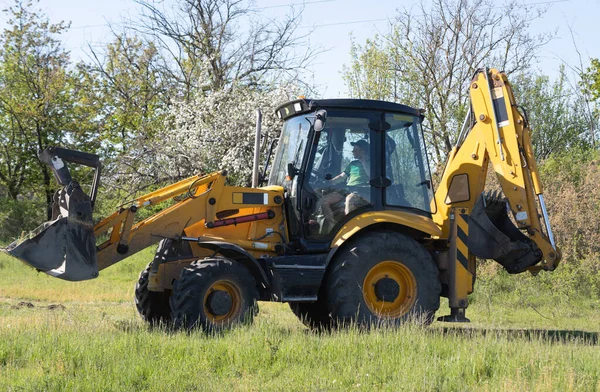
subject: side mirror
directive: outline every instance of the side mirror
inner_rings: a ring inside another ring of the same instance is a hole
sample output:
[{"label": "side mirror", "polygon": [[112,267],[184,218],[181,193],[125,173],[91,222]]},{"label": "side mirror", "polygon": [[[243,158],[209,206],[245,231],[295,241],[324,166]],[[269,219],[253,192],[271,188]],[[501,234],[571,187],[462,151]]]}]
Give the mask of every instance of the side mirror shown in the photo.
[{"label": "side mirror", "polygon": [[298,172],[299,172],[292,162],[291,162],[287,164],[287,173],[286,180],[291,181],[292,181]]},{"label": "side mirror", "polygon": [[315,132],[319,132],[323,130],[324,129],[327,117],[327,111],[325,110],[320,110],[316,112],[316,118],[314,124],[314,128]]}]

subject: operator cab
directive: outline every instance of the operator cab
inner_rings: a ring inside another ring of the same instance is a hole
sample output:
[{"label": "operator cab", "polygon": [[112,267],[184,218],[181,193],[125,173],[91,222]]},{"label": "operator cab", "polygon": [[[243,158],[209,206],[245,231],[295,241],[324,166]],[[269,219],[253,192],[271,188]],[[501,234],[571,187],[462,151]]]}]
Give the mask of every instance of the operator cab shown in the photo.
[{"label": "operator cab", "polygon": [[287,214],[291,239],[301,239],[310,242],[328,243],[346,222],[363,212],[389,210],[403,210],[429,217],[436,210],[430,173],[421,124],[423,117],[419,111],[408,106],[382,101],[343,99],[319,100],[299,99],[281,105],[275,112],[284,122],[268,185],[280,185],[286,189]]}]

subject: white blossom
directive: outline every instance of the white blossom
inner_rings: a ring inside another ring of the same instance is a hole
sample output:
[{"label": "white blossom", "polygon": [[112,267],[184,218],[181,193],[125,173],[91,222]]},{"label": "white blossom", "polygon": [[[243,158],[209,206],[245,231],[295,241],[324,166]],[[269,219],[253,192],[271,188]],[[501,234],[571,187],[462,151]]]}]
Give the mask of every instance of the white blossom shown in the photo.
[{"label": "white blossom", "polygon": [[260,109],[263,113],[262,122],[261,162],[265,162],[271,140],[278,137],[282,125],[274,113],[275,108],[290,99],[291,88],[275,87],[265,90],[258,90],[239,85],[235,85],[227,89],[213,92],[198,96],[190,103],[176,103],[172,109],[172,124],[159,135],[160,145],[157,149],[157,162],[170,177],[184,177],[199,173],[206,173],[219,170],[228,170],[232,182],[238,185],[247,185],[251,178],[254,153],[256,118],[256,110]]}]

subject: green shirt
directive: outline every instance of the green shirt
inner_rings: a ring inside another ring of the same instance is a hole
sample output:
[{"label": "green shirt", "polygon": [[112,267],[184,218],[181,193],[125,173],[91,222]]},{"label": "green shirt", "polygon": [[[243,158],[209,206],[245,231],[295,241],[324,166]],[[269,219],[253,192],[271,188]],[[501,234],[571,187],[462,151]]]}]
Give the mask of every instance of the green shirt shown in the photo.
[{"label": "green shirt", "polygon": [[369,176],[366,172],[362,163],[358,160],[353,160],[355,161],[350,162],[344,171],[344,172],[348,177],[347,186],[363,186],[368,185],[369,181]]}]

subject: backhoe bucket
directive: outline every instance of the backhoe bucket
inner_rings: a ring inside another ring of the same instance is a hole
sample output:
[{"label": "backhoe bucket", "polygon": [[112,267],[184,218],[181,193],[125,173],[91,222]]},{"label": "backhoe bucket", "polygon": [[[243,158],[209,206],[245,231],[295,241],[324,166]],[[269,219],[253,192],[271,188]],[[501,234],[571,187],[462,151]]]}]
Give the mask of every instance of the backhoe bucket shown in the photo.
[{"label": "backhoe bucket", "polygon": [[484,259],[493,259],[503,266],[509,273],[514,274],[523,272],[529,267],[539,262],[542,258],[543,254],[534,242],[517,228],[510,219],[508,215],[506,201],[499,194],[486,197],[482,194],[476,203],[469,218],[469,225],[468,246],[470,251],[478,257]]},{"label": "backhoe bucket", "polygon": [[92,209],[90,198],[81,188],[77,182],[73,181],[67,186],[58,191],[54,196],[53,211],[54,220],[44,223],[26,237],[11,244],[6,251],[33,267],[52,276],[71,281],[80,281],[94,278],[98,276],[95,239],[93,228]]}]

